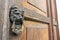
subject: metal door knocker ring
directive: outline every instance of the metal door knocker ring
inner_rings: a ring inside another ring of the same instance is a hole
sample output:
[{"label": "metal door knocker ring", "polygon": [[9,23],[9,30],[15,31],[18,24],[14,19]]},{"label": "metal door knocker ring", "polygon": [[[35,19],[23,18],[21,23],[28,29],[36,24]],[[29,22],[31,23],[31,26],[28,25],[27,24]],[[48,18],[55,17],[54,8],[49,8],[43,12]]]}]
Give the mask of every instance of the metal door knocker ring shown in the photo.
[{"label": "metal door knocker ring", "polygon": [[9,15],[10,23],[12,23],[11,27],[11,31],[16,34],[18,34],[22,33],[23,24],[24,16],[23,12],[24,14],[24,12],[19,10],[18,8],[14,6],[15,7],[11,7],[10,10]]}]

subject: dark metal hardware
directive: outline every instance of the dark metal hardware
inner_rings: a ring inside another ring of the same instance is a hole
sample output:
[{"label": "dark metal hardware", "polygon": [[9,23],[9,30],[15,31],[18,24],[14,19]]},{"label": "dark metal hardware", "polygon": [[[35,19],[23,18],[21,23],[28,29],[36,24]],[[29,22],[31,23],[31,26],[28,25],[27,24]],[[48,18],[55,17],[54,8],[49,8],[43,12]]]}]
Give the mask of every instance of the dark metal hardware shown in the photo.
[{"label": "dark metal hardware", "polygon": [[18,7],[14,7],[16,6],[10,8],[9,16],[10,22],[12,24],[11,29],[12,32],[16,34],[18,34],[22,32],[22,28],[24,17],[24,13],[23,15],[24,12],[19,10]]}]

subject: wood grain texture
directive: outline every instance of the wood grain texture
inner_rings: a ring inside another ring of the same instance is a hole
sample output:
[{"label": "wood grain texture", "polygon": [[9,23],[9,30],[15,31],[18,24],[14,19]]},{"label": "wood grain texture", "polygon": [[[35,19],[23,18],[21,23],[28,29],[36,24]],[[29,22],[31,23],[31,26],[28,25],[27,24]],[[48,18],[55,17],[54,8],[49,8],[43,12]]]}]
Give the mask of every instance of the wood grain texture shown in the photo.
[{"label": "wood grain texture", "polygon": [[57,35],[56,26],[53,26],[54,30],[54,40],[57,40]]},{"label": "wood grain texture", "polygon": [[46,0],[37,0],[39,1],[35,0],[28,0],[28,3],[33,4],[31,5],[35,5],[33,6],[43,11],[44,12],[48,11],[47,10],[46,5]]},{"label": "wood grain texture", "polygon": [[[26,29],[27,27],[26,33],[27,31],[26,36],[27,40],[49,40],[49,39],[48,35],[49,37],[48,29],[48,24],[45,24],[36,22],[25,20],[24,22]],[[45,35],[45,33],[46,33],[46,34]]]},{"label": "wood grain texture", "polygon": [[48,34],[48,28],[41,28],[43,29],[38,28],[34,28],[30,27],[32,28],[27,28],[27,40],[49,40],[48,37],[49,39]]},{"label": "wood grain texture", "polygon": [[[1,7],[4,10],[2,11],[3,17],[2,18],[4,19],[2,21],[3,21],[3,24],[2,24],[2,40],[8,40],[9,37],[8,37],[8,34],[9,34],[8,32],[9,32],[9,26],[8,25],[9,22],[8,22],[8,0],[3,0],[2,3],[3,6]],[[2,7],[3,7],[3,8]]]},{"label": "wood grain texture", "polygon": [[57,23],[55,19],[53,19],[53,25],[56,26],[57,26]]},{"label": "wood grain texture", "polygon": [[56,14],[55,10],[56,10],[54,1],[56,0],[51,0],[52,12],[53,18],[56,19]]},{"label": "wood grain texture", "polygon": [[47,28],[48,24],[43,23],[39,22],[41,23],[32,21],[28,20],[25,20],[24,23],[25,28],[26,27],[27,27],[31,28],[29,27],[36,28],[34,27],[39,28]]},{"label": "wood grain texture", "polygon": [[3,19],[4,15],[3,17],[4,13],[4,10],[5,6],[4,8],[5,4],[4,6],[5,2],[4,0],[0,0],[0,40],[2,40],[2,35],[3,23]]},{"label": "wood grain texture", "polygon": [[57,34],[57,40],[59,40],[59,31],[58,20],[57,9],[56,0],[54,0],[55,10],[56,15],[55,13],[56,19],[55,19],[57,23],[56,29],[57,31],[56,30]]},{"label": "wood grain texture", "polygon": [[50,20],[49,17],[47,17],[35,12],[36,11],[31,10],[27,8],[23,7],[24,12],[24,16],[27,18],[33,19],[39,21],[46,23],[49,23]]},{"label": "wood grain texture", "polygon": [[53,40],[53,34],[52,30],[54,29],[52,29],[53,25],[52,27],[53,23],[52,16],[51,4],[51,0],[47,0],[47,9],[48,17],[50,17],[49,29],[49,40]]},{"label": "wood grain texture", "polygon": [[40,10],[34,6],[27,2],[27,0],[24,0],[23,3],[23,7],[25,7],[31,10],[33,10],[38,13],[42,15],[47,16],[47,12],[44,12]]},{"label": "wood grain texture", "polygon": [[[45,9],[46,8],[46,4],[44,4],[46,0],[39,0],[39,2],[36,0],[35,1],[32,0],[32,1],[28,1],[28,0],[8,0],[8,1],[2,1],[0,0],[1,4],[0,4],[0,8],[1,10],[0,10],[0,14],[1,16],[0,16],[0,40],[53,40],[53,37],[52,34],[53,34],[52,29],[53,26],[52,25],[56,26],[57,25],[57,21],[53,21],[52,16],[51,16],[51,4],[50,4],[50,0],[47,0],[48,3],[47,4],[48,6],[47,8],[48,8],[48,10]],[[22,32],[22,34],[19,34],[19,35],[15,35],[10,32],[9,32],[9,28],[8,27],[10,27],[8,16],[10,14],[8,12],[9,11],[11,6],[15,6],[15,5],[18,6],[19,9],[24,11],[24,17],[25,17],[24,24],[23,23],[24,27],[25,27],[23,32]],[[57,40],[57,30],[59,29],[56,27],[54,28],[54,40]],[[37,8],[37,7],[41,7],[42,11]],[[55,13],[54,10],[55,7],[53,9],[53,13]],[[47,18],[47,12],[49,14]],[[4,28],[3,31],[2,31],[2,27]],[[53,18],[56,18],[54,17],[55,15],[53,14],[54,15]],[[29,4],[32,3],[33,5]],[[6,2],[5,4],[4,2]],[[35,2],[37,3],[35,4]],[[39,6],[37,6],[39,4]],[[33,5],[35,5],[34,7]],[[36,5],[37,7],[35,7]],[[3,20],[3,18],[5,19]],[[50,25],[48,26],[48,24]],[[8,39],[8,37],[10,38]],[[3,34],[3,37],[2,37]],[[28,2],[30,2],[28,3]],[[43,4],[41,5],[41,4]],[[43,12],[43,11],[45,11]],[[2,25],[2,24],[4,24]],[[4,32],[2,33],[2,32]],[[27,1],[28,1],[28,2]],[[40,3],[39,3],[40,2]],[[42,2],[42,3],[41,3]],[[44,3],[43,2],[44,2]],[[8,5],[7,5],[8,4]],[[53,4],[54,5],[54,4]],[[45,8],[44,8],[45,7]],[[4,13],[3,13],[4,12]],[[52,21],[53,21],[53,22]],[[9,35],[8,35],[9,34]]]}]

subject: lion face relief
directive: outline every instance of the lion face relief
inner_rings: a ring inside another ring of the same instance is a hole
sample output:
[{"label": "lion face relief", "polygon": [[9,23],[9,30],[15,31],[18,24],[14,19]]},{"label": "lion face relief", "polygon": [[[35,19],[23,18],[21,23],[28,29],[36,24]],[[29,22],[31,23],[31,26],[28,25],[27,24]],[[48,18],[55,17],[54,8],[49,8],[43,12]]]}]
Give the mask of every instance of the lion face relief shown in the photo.
[{"label": "lion face relief", "polygon": [[[23,11],[21,11],[16,7],[12,7],[11,6],[9,15],[10,21],[13,25],[14,23],[14,28],[12,24],[12,28],[13,32],[17,34],[20,33],[20,29],[22,28],[24,18],[23,13]],[[13,29],[14,29],[14,30],[13,31]]]}]

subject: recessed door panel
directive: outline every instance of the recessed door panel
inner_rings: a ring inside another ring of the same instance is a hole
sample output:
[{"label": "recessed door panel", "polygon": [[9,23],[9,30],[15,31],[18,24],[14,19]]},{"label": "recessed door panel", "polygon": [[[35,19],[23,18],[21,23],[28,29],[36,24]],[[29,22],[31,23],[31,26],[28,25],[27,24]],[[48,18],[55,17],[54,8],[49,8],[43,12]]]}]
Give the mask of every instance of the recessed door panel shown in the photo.
[{"label": "recessed door panel", "polygon": [[46,4],[46,0],[28,0],[29,3],[33,5],[37,8],[45,12],[47,11]]},{"label": "recessed door panel", "polygon": [[26,39],[29,40],[49,40],[49,36],[48,29],[48,24],[41,23],[30,21],[26,21],[24,22],[27,29],[26,30]]},{"label": "recessed door panel", "polygon": [[48,28],[27,28],[27,40],[48,40]]},{"label": "recessed door panel", "polygon": [[47,4],[46,0],[24,0],[23,2],[23,6],[27,8],[36,12],[45,16],[47,16],[47,7],[46,2]]}]

